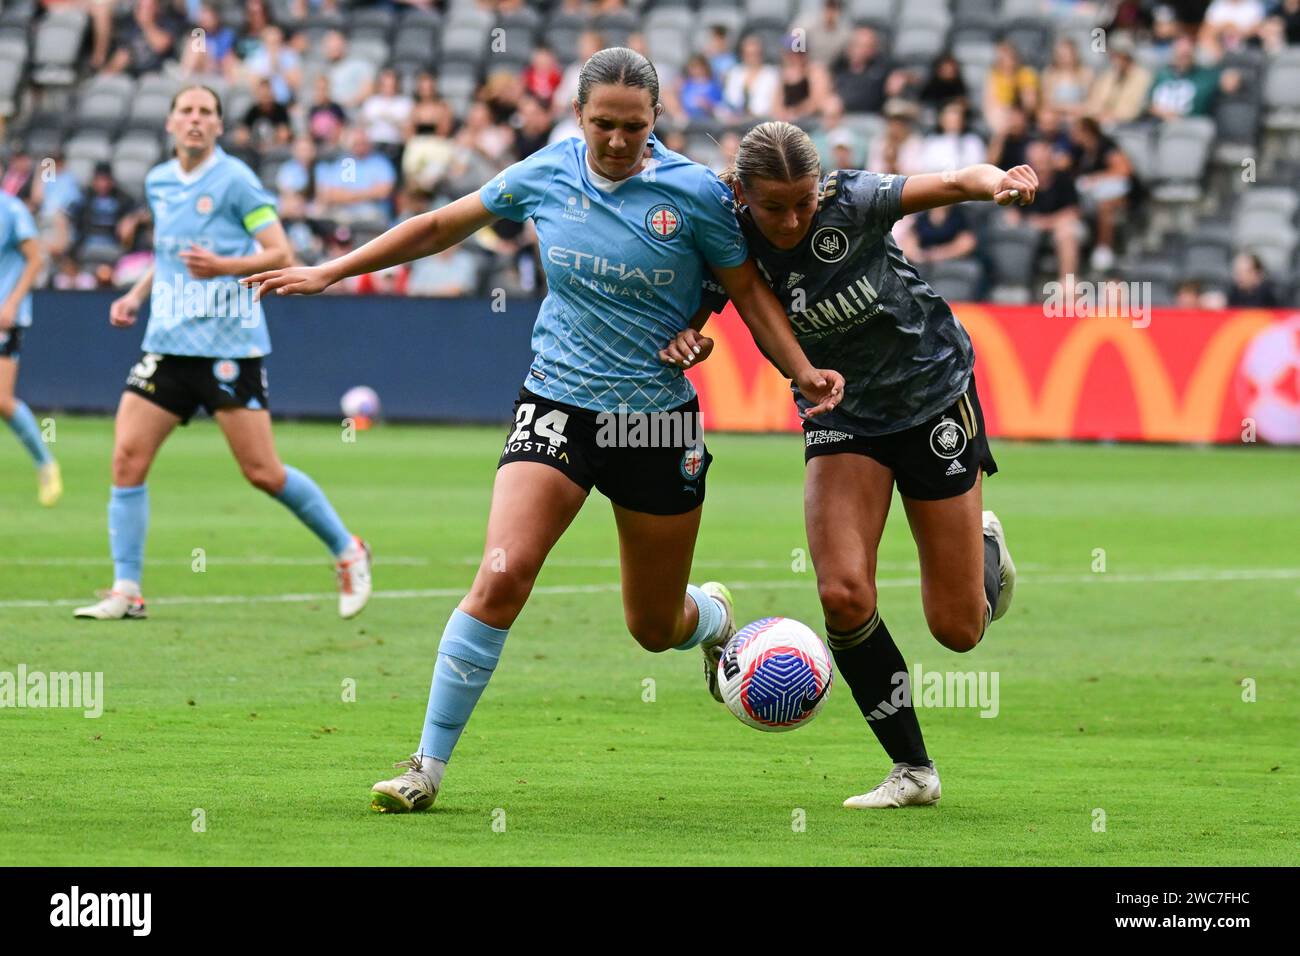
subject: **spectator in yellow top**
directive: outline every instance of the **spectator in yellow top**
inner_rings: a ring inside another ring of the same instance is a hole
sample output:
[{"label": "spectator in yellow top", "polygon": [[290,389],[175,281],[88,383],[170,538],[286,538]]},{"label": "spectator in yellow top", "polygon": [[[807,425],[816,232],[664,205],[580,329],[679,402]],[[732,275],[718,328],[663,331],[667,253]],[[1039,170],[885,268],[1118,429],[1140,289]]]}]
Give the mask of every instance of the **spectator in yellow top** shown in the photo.
[{"label": "spectator in yellow top", "polygon": [[1031,114],[1036,112],[1039,98],[1039,76],[1033,68],[1023,63],[1015,46],[1009,40],[1002,40],[996,45],[994,62],[986,81],[984,97],[984,113],[986,121],[994,132],[1001,130],[1006,121],[1008,108],[1016,104]]}]

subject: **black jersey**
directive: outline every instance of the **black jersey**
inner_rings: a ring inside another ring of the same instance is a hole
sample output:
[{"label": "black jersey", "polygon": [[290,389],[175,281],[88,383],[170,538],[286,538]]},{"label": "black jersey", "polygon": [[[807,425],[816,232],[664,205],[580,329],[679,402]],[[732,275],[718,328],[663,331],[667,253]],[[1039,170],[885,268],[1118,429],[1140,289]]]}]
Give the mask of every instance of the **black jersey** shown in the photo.
[{"label": "black jersey", "polygon": [[[821,183],[819,209],[802,243],[787,252],[769,245],[744,207],[737,214],[757,267],[781,303],[804,352],[815,367],[838,370],[846,379],[845,398],[835,410],[817,418],[820,424],[857,434],[876,435],[898,432],[924,422],[953,403],[966,390],[974,364],[971,341],[945,301],[922,280],[891,238],[890,229],[899,217],[904,176],[839,169],[828,174]],[[726,302],[705,289],[704,300],[717,312]],[[795,400],[804,410],[811,405],[795,391]]]}]

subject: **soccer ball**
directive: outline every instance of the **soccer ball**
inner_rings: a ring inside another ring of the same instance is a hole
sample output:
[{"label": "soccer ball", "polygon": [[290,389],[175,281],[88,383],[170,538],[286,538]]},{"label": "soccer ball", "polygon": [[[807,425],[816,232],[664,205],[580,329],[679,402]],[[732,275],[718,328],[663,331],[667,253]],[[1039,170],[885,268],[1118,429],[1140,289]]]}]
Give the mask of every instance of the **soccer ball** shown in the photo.
[{"label": "soccer ball", "polygon": [[1300,315],[1266,326],[1247,345],[1239,365],[1237,385],[1240,404],[1246,417],[1255,421],[1259,438],[1274,444],[1300,444]]},{"label": "soccer ball", "polygon": [[353,420],[357,428],[362,429],[369,428],[380,415],[380,404],[378,395],[372,388],[365,386],[356,386],[346,391],[342,397],[340,404],[344,416]]},{"label": "soccer ball", "polygon": [[833,678],[831,655],[819,636],[802,623],[783,617],[770,617],[745,625],[727,644],[718,666],[719,684],[727,707],[742,723],[759,730],[781,733],[809,723],[824,706]]}]

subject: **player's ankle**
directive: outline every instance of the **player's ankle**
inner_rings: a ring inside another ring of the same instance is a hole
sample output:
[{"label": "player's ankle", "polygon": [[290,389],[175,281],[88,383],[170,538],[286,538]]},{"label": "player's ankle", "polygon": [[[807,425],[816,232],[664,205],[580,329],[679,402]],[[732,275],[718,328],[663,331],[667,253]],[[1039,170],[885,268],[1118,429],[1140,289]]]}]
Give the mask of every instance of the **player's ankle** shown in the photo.
[{"label": "player's ankle", "polygon": [[119,579],[114,581],[112,590],[129,597],[141,597],[142,593],[139,582],[127,579]]}]

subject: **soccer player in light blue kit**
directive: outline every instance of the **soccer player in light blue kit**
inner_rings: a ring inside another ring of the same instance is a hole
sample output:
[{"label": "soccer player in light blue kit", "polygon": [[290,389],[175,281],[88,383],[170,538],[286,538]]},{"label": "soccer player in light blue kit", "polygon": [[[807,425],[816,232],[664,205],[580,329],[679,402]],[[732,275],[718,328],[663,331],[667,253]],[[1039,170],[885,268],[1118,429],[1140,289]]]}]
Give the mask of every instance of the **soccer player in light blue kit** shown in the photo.
[{"label": "soccer player in light blue kit", "polygon": [[371,591],[369,548],[348,531],[319,487],[306,474],[280,462],[273,441],[263,358],[271,349],[261,305],[237,282],[237,275],[292,262],[291,247],[268,195],[250,168],[215,145],[222,132],[221,100],[207,87],[189,86],[175,96],[166,126],[178,146],[176,157],[151,169],[144,186],[155,224],[155,263],[131,290],[112,304],[109,318],[114,327],[131,327],[147,296],[152,306],[141,359],[129,373],[116,418],[108,524],[115,579],[112,589],[98,603],[75,610],[76,617],[106,620],[145,617],[140,585],[149,512],[146,475],[163,441],[201,406],[214,416],[247,480],[288,507],[327,546],[335,559],[340,588],[339,614],[347,619],[361,612]]},{"label": "soccer player in light blue kit", "polygon": [[59,467],[42,438],[36,419],[26,404],[14,396],[23,333],[32,323],[31,286],[43,263],[43,254],[33,218],[21,200],[7,194],[0,194],[0,413],[35,462],[38,478],[38,501],[47,507],[56,504],[63,491]]},{"label": "soccer player in light blue kit", "polygon": [[[270,271],[247,278],[265,294],[317,293],[345,276],[365,273],[440,252],[500,218],[532,219],[540,240],[549,288],[533,333],[534,359],[515,407],[515,418],[497,469],[483,558],[470,591],[452,613],[440,642],[420,744],[400,776],[374,784],[371,806],[385,812],[428,810],[439,790],[447,761],[500,656],[509,629],[522,609],[549,551],[576,516],[594,485],[611,500],[619,535],[625,624],[647,651],[702,648],[710,689],[717,697],[716,666],[723,644],[735,629],[730,594],[716,582],[699,587],[688,584],[710,457],[701,439],[685,433],[655,448],[635,444],[630,438],[637,423],[698,421],[698,400],[681,371],[658,361],[660,343],[685,328],[698,305],[705,263],[732,297],[759,345],[796,382],[815,416],[834,407],[845,387],[839,373],[814,369],[803,355],[772,293],[755,271],[735,220],[731,193],[712,172],[650,139],[660,109],[657,74],[645,58],[629,49],[601,50],[583,66],[574,108],[585,137],[553,144],[516,164],[479,190],[436,211],[409,219],[351,254],[317,266]],[[608,426],[616,419],[629,425],[627,432]]]}]

